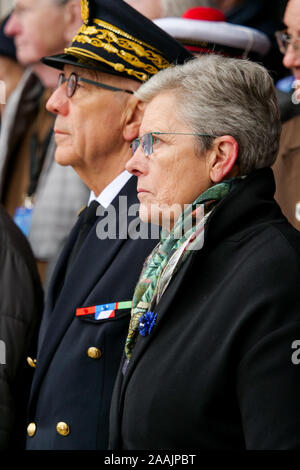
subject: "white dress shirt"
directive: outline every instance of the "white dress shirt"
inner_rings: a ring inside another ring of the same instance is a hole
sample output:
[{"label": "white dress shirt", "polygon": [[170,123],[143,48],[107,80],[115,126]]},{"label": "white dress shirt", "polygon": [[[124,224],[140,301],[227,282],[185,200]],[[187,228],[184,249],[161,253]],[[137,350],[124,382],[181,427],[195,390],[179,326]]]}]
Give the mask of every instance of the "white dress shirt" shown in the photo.
[{"label": "white dress shirt", "polygon": [[96,197],[93,191],[91,191],[88,203],[88,207],[92,201],[96,200],[100,205],[106,209],[112,202],[113,200],[129,180],[133,176],[125,170],[119,175],[107,186],[104,189],[99,195],[100,196]]}]

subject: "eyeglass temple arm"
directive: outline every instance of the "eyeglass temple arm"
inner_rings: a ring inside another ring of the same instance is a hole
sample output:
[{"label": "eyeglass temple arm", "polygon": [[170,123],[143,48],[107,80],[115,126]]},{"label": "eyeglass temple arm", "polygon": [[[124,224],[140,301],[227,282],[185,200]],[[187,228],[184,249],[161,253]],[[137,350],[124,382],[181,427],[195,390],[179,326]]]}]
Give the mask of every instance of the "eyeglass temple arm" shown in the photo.
[{"label": "eyeglass temple arm", "polygon": [[[204,136],[216,138],[217,136],[218,135],[203,133],[179,133],[181,132],[175,133],[169,133],[155,131],[148,134],[155,135],[166,135],[170,134],[177,135],[189,135],[200,136]],[[152,139],[153,141],[153,136]]]},{"label": "eyeglass temple arm", "polygon": [[77,81],[82,81],[87,83],[90,84],[98,86],[98,87],[113,91],[122,91],[130,94],[134,94],[134,92],[130,90],[123,89],[111,86],[94,81],[84,78],[78,77]]}]

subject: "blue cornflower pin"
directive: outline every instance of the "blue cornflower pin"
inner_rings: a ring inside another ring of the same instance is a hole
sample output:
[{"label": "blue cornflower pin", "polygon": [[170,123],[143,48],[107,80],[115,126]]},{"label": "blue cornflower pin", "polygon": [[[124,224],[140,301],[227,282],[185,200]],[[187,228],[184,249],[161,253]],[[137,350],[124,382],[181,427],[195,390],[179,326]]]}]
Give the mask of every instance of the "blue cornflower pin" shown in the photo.
[{"label": "blue cornflower pin", "polygon": [[151,333],[151,331],[154,326],[156,322],[157,315],[150,311],[149,311],[142,315],[142,316],[139,321],[139,332],[142,336],[146,336],[146,335]]}]

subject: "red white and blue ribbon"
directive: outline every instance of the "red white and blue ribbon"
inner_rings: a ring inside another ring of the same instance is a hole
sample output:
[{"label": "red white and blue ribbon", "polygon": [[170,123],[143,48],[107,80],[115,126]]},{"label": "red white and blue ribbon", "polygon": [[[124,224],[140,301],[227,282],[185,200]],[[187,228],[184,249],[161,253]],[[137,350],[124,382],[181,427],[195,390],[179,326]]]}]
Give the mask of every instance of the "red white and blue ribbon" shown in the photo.
[{"label": "red white and blue ribbon", "polygon": [[76,316],[94,315],[95,320],[101,320],[110,318],[114,318],[116,314],[115,315],[116,310],[131,309],[132,305],[132,301],[124,301],[122,302],[117,302],[87,307],[79,308],[76,309]]}]

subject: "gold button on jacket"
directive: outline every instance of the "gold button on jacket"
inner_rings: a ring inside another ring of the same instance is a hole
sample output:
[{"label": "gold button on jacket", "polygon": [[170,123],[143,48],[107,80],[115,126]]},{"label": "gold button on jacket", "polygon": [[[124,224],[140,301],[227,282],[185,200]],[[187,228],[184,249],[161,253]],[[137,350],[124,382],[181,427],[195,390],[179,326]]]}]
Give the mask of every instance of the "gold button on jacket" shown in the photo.
[{"label": "gold button on jacket", "polygon": [[35,435],[36,431],[36,424],[32,422],[32,423],[29,424],[27,428],[27,433],[29,437],[33,437]]},{"label": "gold button on jacket", "polygon": [[56,429],[59,434],[63,436],[66,436],[70,434],[70,429],[67,423],[63,422],[58,422],[56,426]]},{"label": "gold button on jacket", "polygon": [[32,359],[31,357],[27,357],[27,363],[28,363],[30,367],[35,368],[36,368],[36,359]]},{"label": "gold button on jacket", "polygon": [[90,358],[95,359],[99,359],[102,355],[102,351],[98,348],[94,347],[90,347],[87,351],[87,354]]}]

